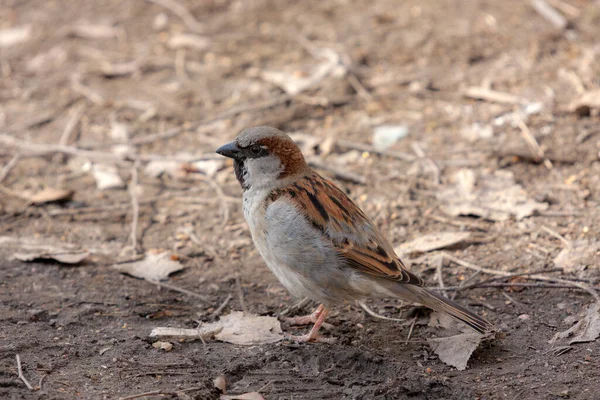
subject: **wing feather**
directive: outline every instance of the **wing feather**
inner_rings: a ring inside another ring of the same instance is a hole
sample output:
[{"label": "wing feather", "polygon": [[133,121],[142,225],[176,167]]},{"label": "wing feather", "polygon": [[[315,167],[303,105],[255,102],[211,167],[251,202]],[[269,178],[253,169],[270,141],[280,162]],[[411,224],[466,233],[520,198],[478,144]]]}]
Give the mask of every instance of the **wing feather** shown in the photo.
[{"label": "wing feather", "polygon": [[423,282],[420,278],[410,272],[395,253],[391,245],[356,204],[341,190],[332,183],[315,172],[298,180],[294,183],[286,187],[275,189],[269,197],[268,201],[274,201],[284,196],[302,210],[311,224],[321,232],[327,239],[331,241],[341,257],[347,261],[347,265],[359,272],[394,281],[422,286]]}]

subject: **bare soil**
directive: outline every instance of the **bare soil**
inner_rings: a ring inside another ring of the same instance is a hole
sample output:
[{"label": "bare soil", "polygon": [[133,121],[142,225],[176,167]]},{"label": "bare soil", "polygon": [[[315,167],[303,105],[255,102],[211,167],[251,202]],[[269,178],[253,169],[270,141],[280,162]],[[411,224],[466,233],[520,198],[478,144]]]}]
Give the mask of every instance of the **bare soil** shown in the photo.
[{"label": "bare soil", "polygon": [[[114,154],[114,121],[126,126],[138,155],[170,158],[185,152],[207,156],[246,127],[262,124],[311,135],[322,145],[329,137],[339,142],[330,153],[318,155],[325,164],[363,176],[366,184],[338,181],[396,245],[432,232],[467,230],[479,240],[447,251],[454,256],[491,269],[515,272],[550,271],[565,243],[548,233],[545,226],[568,240],[600,241],[600,159],[600,117],[570,112],[569,105],[584,92],[600,88],[600,6],[597,1],[551,0],[570,24],[561,32],[522,1],[166,1],[118,0],[72,2],[3,0],[0,4],[0,30],[29,25],[31,37],[18,45],[0,48],[0,132],[31,144],[58,144],[70,120],[76,122],[65,145]],[[217,399],[220,395],[212,380],[223,374],[230,394],[259,391],[265,399],[600,399],[600,349],[598,341],[570,345],[563,354],[552,350],[549,340],[581,318],[593,297],[578,289],[538,287],[475,288],[459,292],[455,299],[499,325],[506,337],[476,350],[465,372],[443,364],[424,341],[439,332],[427,325],[427,311],[404,308],[395,299],[371,300],[369,306],[386,317],[417,319],[409,341],[407,325],[372,318],[355,304],[340,305],[330,316],[335,344],[282,343],[244,347],[216,341],[175,342],[172,352],[155,349],[148,334],[156,326],[190,327],[219,318],[212,314],[231,293],[232,298],[221,314],[246,307],[251,313],[276,316],[296,302],[271,275],[254,248],[241,213],[240,190],[229,164],[209,178],[198,174],[152,178],[143,172],[146,161],[139,163],[140,208],[137,235],[137,252],[160,248],[175,252],[186,269],[169,277],[168,284],[207,296],[206,301],[116,272],[110,265],[128,256],[133,213],[127,188],[99,191],[82,155],[47,153],[39,155],[1,143],[0,163],[6,166],[18,151],[23,156],[0,183],[0,236],[50,238],[100,251],[81,265],[13,261],[10,250],[0,250],[0,397],[9,399],[116,398],[160,390],[165,391],[145,398]],[[548,209],[523,219],[496,222],[474,217],[454,217],[443,214],[438,193],[452,184],[452,176],[463,167],[482,172],[510,171],[530,198],[550,204]],[[290,96],[261,77],[262,72],[290,69],[295,77],[306,75],[320,61],[310,48],[329,48],[341,56],[346,74],[331,74],[300,94]],[[389,150],[413,156],[407,160],[348,149],[340,140],[369,144],[374,127],[384,124],[406,124],[410,133]],[[541,109],[525,118],[551,169],[531,151],[517,125],[496,120],[537,102]],[[60,204],[28,205],[22,196],[47,186],[74,190],[73,200]],[[474,85],[523,98],[523,104],[471,99],[462,94]],[[598,253],[584,269],[547,274],[599,284]],[[442,276],[446,286],[457,286],[474,272],[448,263]],[[195,47],[172,48],[168,41],[180,32],[209,39]],[[437,287],[435,264],[417,259],[410,268]],[[125,182],[130,182],[133,163],[121,160],[117,169]],[[16,354],[21,360],[23,373],[36,390],[28,390],[17,375]],[[97,24],[114,27],[108,33],[74,28]],[[176,14],[174,4],[182,4],[197,24]],[[171,138],[141,139],[178,129]],[[312,303],[295,313],[311,312]],[[306,327],[283,327],[301,333]],[[471,282],[490,278],[482,273]]]}]

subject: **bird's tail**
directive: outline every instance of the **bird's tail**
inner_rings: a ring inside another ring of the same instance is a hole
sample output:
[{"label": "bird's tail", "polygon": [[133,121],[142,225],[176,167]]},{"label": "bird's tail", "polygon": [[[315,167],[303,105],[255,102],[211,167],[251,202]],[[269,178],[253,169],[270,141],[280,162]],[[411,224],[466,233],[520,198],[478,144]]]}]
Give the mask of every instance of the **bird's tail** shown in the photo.
[{"label": "bird's tail", "polygon": [[486,334],[496,332],[497,328],[490,322],[451,300],[444,297],[436,293],[419,286],[413,285],[405,285],[396,285],[392,291],[402,298],[420,303],[436,311],[447,314],[462,322],[481,334]]}]

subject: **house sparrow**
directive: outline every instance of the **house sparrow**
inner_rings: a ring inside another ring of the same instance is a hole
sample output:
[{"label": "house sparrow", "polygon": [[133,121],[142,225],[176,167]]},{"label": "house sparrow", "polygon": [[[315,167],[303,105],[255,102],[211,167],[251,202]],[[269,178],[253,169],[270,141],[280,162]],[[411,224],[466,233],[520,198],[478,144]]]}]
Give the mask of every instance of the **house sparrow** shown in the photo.
[{"label": "house sparrow", "polygon": [[347,300],[358,300],[372,296],[390,296],[421,304],[454,317],[482,334],[495,331],[495,327],[488,321],[450,300],[426,289],[423,280],[407,270],[389,242],[356,204],[331,181],[319,175],[308,166],[301,151],[288,135],[274,128],[261,126],[244,130],[235,140],[217,149],[217,153],[233,159],[235,174],[243,190],[243,211],[256,247],[270,269],[287,289],[295,296],[306,297],[321,303],[311,315],[292,319],[299,324],[315,323],[309,333],[301,336],[289,336],[293,341],[319,341],[318,330],[326,318],[332,305]]}]

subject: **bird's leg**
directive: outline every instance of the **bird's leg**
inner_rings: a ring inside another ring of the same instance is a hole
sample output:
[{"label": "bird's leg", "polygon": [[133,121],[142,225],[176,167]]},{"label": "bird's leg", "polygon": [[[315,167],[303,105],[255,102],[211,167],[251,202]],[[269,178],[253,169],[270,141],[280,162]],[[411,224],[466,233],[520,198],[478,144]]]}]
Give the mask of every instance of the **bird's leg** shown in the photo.
[{"label": "bird's leg", "polygon": [[323,303],[317,307],[317,308],[312,314],[304,316],[285,318],[285,321],[292,325],[306,325],[311,323],[315,323],[318,319],[324,308]]},{"label": "bird's leg", "polygon": [[332,338],[323,338],[318,335],[318,331],[329,313],[329,310],[322,305],[320,305],[317,309],[314,314],[318,312],[318,315],[314,324],[309,333],[300,336],[292,335],[286,335],[287,339],[300,342],[306,342],[317,341],[333,343],[336,340]]}]

